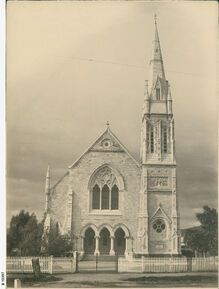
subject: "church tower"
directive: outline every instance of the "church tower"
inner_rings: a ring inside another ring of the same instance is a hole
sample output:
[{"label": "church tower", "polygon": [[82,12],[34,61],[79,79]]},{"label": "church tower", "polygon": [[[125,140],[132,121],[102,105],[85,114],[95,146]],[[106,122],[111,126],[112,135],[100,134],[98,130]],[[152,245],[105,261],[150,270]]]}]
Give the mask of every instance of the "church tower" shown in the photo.
[{"label": "church tower", "polygon": [[139,253],[154,255],[176,255],[180,254],[180,241],[179,218],[177,203],[176,180],[175,140],[174,133],[174,121],[172,109],[172,100],[169,83],[165,75],[164,66],[158,32],[156,16],[155,17],[155,33],[153,43],[152,54],[150,62],[150,75],[145,87],[141,134],[141,158],[142,168],[139,215],[138,218],[138,249]]}]

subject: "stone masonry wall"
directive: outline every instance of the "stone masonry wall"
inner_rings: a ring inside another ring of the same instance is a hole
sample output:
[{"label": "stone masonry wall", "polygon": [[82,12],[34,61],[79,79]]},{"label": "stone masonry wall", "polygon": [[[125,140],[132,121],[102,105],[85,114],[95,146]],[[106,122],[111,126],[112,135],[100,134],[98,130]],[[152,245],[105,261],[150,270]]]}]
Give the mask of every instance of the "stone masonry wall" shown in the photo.
[{"label": "stone masonry wall", "polygon": [[[81,229],[88,224],[94,224],[98,227],[104,224],[108,224],[113,227],[117,224],[122,224],[126,225],[134,239],[136,239],[137,229],[139,198],[141,169],[136,164],[125,152],[95,152],[91,151],[84,155],[80,162],[73,167],[70,171],[70,180],[73,193],[73,212],[72,216],[73,224],[73,233],[80,236]],[[119,171],[124,180],[125,190],[119,195],[121,207],[119,211],[112,214],[95,214],[90,211],[90,193],[88,185],[89,180],[94,171],[103,164],[107,164]]]}]

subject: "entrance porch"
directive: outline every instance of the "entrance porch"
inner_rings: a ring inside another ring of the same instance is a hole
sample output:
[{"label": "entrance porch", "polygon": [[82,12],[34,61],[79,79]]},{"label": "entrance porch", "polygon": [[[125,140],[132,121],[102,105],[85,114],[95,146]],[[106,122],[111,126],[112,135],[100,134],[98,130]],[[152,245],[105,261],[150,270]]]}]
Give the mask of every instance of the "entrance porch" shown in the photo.
[{"label": "entrance porch", "polygon": [[131,253],[132,249],[130,249],[131,242],[131,238],[129,232],[127,228],[122,226],[117,226],[114,230],[109,226],[104,226],[99,229],[101,230],[95,229],[97,228],[93,226],[89,226],[83,230],[81,236],[81,256],[88,255],[93,255],[114,256],[116,255],[121,256],[128,255],[126,254]]}]

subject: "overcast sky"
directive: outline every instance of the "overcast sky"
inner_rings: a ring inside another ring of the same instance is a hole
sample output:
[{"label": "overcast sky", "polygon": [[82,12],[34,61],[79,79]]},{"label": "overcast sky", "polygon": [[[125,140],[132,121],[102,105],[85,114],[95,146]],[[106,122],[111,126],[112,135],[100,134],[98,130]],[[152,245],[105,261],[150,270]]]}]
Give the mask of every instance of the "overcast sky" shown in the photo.
[{"label": "overcast sky", "polygon": [[216,91],[216,52],[217,6],[216,2],[190,2],[186,1],[156,2],[115,2],[29,1],[9,2],[7,4],[7,147],[8,168],[7,209],[8,219],[22,209],[35,212],[40,220],[45,207],[45,197],[44,190],[47,165],[50,162],[52,183],[56,182],[66,171],[68,166],[105,130],[105,124],[108,119],[112,130],[131,152],[139,160],[141,116],[145,81],[148,77],[148,72],[154,29],[153,13],[157,12],[159,33],[166,75],[171,85],[175,123],[178,188],[179,202],[182,228],[196,225],[195,214],[204,205],[217,207],[217,114]]}]

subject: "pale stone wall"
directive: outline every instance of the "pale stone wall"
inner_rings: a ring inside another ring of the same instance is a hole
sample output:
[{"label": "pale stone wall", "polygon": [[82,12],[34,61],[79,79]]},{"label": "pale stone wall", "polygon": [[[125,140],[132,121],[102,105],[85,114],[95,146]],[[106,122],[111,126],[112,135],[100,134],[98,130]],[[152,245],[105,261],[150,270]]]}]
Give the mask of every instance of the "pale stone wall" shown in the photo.
[{"label": "pale stone wall", "polygon": [[[70,169],[70,184],[73,194],[73,209],[72,213],[73,227],[73,234],[80,235],[82,228],[89,224],[95,224],[97,228],[104,224],[109,224],[112,228],[118,224],[124,224],[129,230],[132,236],[136,239],[137,227],[137,219],[139,202],[140,180],[141,170],[125,152],[95,152],[91,151],[84,155],[80,162]],[[91,212],[90,207],[90,200],[89,179],[96,169],[105,164],[108,164],[111,168],[116,168],[121,175],[124,181],[124,190],[119,192],[120,204],[120,209],[116,212],[112,214],[111,213],[97,214]]]},{"label": "pale stone wall", "polygon": [[59,229],[62,234],[68,233],[67,226],[66,227],[67,222],[68,206],[68,197],[67,199],[68,193],[69,177],[67,173],[59,182],[58,184],[54,186],[50,194],[49,203],[49,212],[53,223],[57,222],[59,226]]},{"label": "pale stone wall", "polygon": [[[102,152],[88,151],[66,174],[52,189],[49,200],[49,212],[53,223],[58,222],[60,231],[62,234],[67,233],[71,233],[72,237],[75,236],[81,237],[83,228],[91,224],[100,230],[103,225],[107,225],[113,230],[120,224],[125,225],[128,229],[131,237],[133,237],[135,243],[137,236],[137,232],[139,204],[139,197],[141,173],[141,169],[126,152],[122,151],[116,152]],[[95,171],[103,165],[106,165],[118,172],[123,182],[124,188],[119,193],[119,210],[111,211],[106,211],[101,213],[93,212],[90,207],[91,201],[91,191],[89,187],[89,182],[92,175]],[[69,217],[71,218],[71,222],[69,221]],[[130,241],[128,245],[130,249]]]}]

